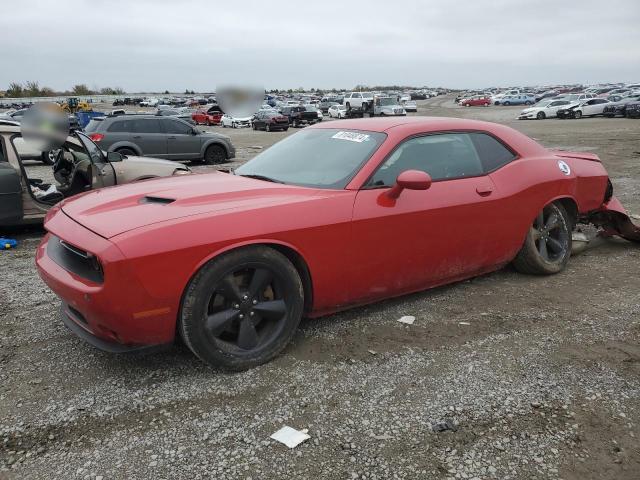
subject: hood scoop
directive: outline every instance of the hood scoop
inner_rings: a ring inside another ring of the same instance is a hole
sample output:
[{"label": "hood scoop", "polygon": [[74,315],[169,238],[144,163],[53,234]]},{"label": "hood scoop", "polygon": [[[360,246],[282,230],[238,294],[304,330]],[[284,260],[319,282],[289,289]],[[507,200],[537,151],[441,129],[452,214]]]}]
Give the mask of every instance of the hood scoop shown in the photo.
[{"label": "hood scoop", "polygon": [[172,198],[159,197],[155,196],[146,196],[142,198],[141,198],[139,202],[141,204],[153,204],[166,205],[172,203],[176,201],[176,199]]}]

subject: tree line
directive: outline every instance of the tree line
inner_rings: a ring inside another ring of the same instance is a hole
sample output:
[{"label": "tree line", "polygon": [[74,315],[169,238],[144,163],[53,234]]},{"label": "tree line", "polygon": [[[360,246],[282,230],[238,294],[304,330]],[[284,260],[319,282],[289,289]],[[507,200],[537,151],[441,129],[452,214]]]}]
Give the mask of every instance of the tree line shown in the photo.
[{"label": "tree line", "polygon": [[78,84],[73,86],[71,90],[62,91],[58,91],[46,86],[41,87],[37,81],[28,81],[23,84],[16,82],[11,82],[5,92],[5,96],[10,98],[33,97],[68,96],[82,96],[99,94],[104,95],[118,95],[126,93],[121,87],[106,87],[95,90],[88,88],[86,84]]}]

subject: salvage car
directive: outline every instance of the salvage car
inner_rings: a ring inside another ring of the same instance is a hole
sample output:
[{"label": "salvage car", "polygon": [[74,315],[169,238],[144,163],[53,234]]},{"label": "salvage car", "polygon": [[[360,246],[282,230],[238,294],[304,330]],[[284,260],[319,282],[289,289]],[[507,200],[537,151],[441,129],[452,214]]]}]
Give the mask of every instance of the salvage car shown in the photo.
[{"label": "salvage car", "polygon": [[626,116],[626,110],[627,104],[640,101],[640,95],[636,95],[632,96],[624,97],[617,101],[610,103],[604,106],[603,112],[603,116],[610,118],[612,118],[618,115],[624,117]]},{"label": "salvage car", "polygon": [[223,115],[221,111],[208,111],[200,109],[195,111],[191,115],[192,120],[197,124],[203,124],[208,126],[220,124],[221,119]]},{"label": "salvage car", "polygon": [[557,111],[560,109],[572,103],[570,101],[561,99],[560,100],[554,99],[544,99],[532,106],[523,110],[517,118],[521,120],[528,119],[535,119],[542,120],[546,118],[552,118],[556,117]]},{"label": "salvage car", "polygon": [[229,114],[224,114],[220,120],[220,125],[224,128],[228,127],[235,128],[251,127],[252,117],[235,117]]},{"label": "salvage car", "polygon": [[132,182],[159,177],[190,174],[190,169],[183,165],[160,159],[129,157],[114,152],[104,153],[87,136],[80,132],[72,132],[61,149],[51,150],[54,155],[53,173],[57,184],[46,184],[40,179],[28,177],[29,171],[23,164],[17,144],[27,145],[31,143],[22,139],[19,126],[0,124],[0,226],[16,225],[41,222],[52,206],[63,199],[101,187]]},{"label": "salvage car", "polygon": [[416,101],[412,100],[408,100],[410,101],[406,101],[402,104],[406,112],[417,112],[418,107]]},{"label": "salvage car", "polygon": [[640,118],[640,102],[632,102],[626,105],[625,114],[626,118]]},{"label": "salvage car", "polygon": [[151,156],[171,160],[187,160],[203,162],[207,164],[215,164],[224,162],[235,157],[235,149],[229,137],[218,133],[201,131],[181,119],[171,116],[143,115],[118,115],[120,116],[95,118],[90,121],[85,130],[93,141],[99,144],[102,149],[120,153],[127,156]]},{"label": "salvage car", "polygon": [[287,131],[289,128],[289,122],[287,117],[274,110],[267,111],[259,111],[254,117],[252,123],[253,130],[261,130],[263,129],[268,132],[278,130]]},{"label": "salvage car", "polygon": [[338,105],[333,105],[328,109],[328,113],[330,118],[346,118],[347,114],[347,110],[346,106],[340,104]]},{"label": "salvage car", "polygon": [[491,103],[491,98],[487,96],[483,95],[474,95],[474,96],[467,98],[461,100],[459,104],[464,107],[477,106],[483,106],[488,107]]},{"label": "salvage car", "polygon": [[515,94],[513,95],[505,95],[501,98],[494,101],[494,105],[512,106],[510,105],[531,105],[535,103],[535,97],[531,95],[527,94]]},{"label": "salvage car", "polygon": [[489,272],[512,262],[517,270],[529,274],[554,274],[565,270],[571,254],[573,229],[577,222],[593,224],[632,241],[640,241],[640,233],[615,197],[606,170],[595,153],[551,151],[516,130],[503,125],[464,119],[413,117],[386,117],[325,122],[286,138],[235,170],[151,181],[92,192],[62,202],[49,213],[45,226],[47,232],[37,251],[37,268],[44,282],[62,299],[62,320],[69,329],[94,346],[113,352],[165,348],[179,335],[188,347],[205,362],[228,369],[245,369],[271,360],[289,344],[303,316],[316,317],[346,308],[458,281]]},{"label": "salvage car", "polygon": [[574,119],[579,119],[584,116],[592,116],[603,115],[604,109],[610,102],[603,98],[594,98],[579,102],[575,102],[558,110],[556,114],[558,118],[563,119],[571,118]]}]

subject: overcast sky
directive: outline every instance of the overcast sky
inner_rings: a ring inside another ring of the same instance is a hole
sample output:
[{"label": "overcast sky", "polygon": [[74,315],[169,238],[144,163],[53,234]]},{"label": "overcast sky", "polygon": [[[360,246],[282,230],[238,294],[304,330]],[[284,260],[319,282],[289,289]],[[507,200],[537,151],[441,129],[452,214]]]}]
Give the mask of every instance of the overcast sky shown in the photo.
[{"label": "overcast sky", "polygon": [[399,0],[389,1],[343,0],[301,1],[223,0],[4,0],[0,89],[5,89],[9,82],[33,80],[60,91],[82,82],[90,87],[119,86],[128,91],[212,91],[221,83],[255,83],[270,88],[350,88],[358,84],[372,85],[391,84],[468,87],[631,81],[640,82],[640,0],[473,0],[463,1]]}]

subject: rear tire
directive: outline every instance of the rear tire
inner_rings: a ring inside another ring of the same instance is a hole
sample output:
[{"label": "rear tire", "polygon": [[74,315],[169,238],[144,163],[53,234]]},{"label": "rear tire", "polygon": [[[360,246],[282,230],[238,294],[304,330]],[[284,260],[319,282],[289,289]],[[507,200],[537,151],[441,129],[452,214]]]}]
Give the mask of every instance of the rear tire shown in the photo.
[{"label": "rear tire", "polygon": [[204,163],[208,165],[218,164],[226,162],[226,151],[222,146],[218,145],[210,145],[205,152],[204,159]]},{"label": "rear tire", "polygon": [[559,203],[551,203],[544,207],[533,222],[526,237],[524,244],[513,262],[515,269],[522,273],[541,275],[548,275],[558,273],[565,268],[571,255],[572,241],[571,233],[573,228],[572,221],[563,206]]},{"label": "rear tire", "polygon": [[185,343],[194,354],[208,364],[230,370],[243,370],[262,364],[276,357],[292,339],[302,317],[304,300],[304,293],[300,276],[291,262],[282,254],[270,248],[262,246],[251,246],[227,253],[211,261],[201,268],[186,288],[179,318],[179,331]]},{"label": "rear tire", "polygon": [[265,131],[267,132],[271,132],[271,128],[269,123],[268,122],[265,126]]}]

